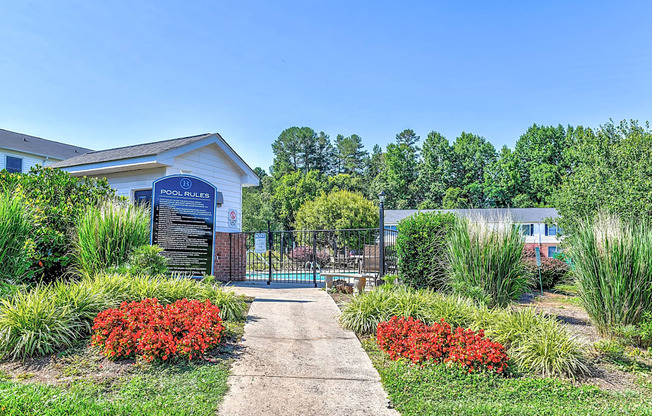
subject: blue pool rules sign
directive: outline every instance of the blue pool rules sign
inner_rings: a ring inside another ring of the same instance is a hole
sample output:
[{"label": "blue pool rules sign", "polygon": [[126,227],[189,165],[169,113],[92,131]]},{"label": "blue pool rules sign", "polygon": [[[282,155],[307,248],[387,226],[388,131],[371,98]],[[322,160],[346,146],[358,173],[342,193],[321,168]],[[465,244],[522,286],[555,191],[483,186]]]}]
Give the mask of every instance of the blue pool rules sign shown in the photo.
[{"label": "blue pool rules sign", "polygon": [[214,185],[200,178],[186,175],[170,175],[158,179],[153,183],[152,192],[152,214],[151,243],[163,248],[162,254],[167,258],[170,272],[191,276],[205,276],[213,274],[214,258],[214,235],[216,200],[216,189]]}]

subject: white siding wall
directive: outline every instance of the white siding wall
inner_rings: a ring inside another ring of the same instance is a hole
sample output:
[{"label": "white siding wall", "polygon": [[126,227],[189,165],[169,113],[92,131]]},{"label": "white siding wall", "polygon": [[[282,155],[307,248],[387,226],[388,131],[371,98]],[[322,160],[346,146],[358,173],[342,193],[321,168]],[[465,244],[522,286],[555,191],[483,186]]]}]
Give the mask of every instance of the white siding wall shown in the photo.
[{"label": "white siding wall", "polygon": [[44,166],[48,166],[61,160],[59,159],[47,159],[41,156],[34,155],[5,149],[0,149],[0,170],[5,169],[6,161],[6,155],[23,159],[22,168],[22,173],[28,173],[31,167],[35,166],[36,164],[40,164]]},{"label": "white siding wall", "polygon": [[162,168],[157,168],[131,171],[112,173],[104,175],[100,175],[105,177],[112,188],[116,189],[118,195],[127,197],[131,200],[133,200],[133,190],[151,189],[153,181],[165,175],[165,168],[161,167]]},{"label": "white siding wall", "polygon": [[543,244],[554,243],[560,242],[557,236],[545,236],[545,223],[534,223],[534,236],[526,236],[526,243],[539,243]]},{"label": "white siding wall", "polygon": [[[242,191],[241,179],[242,171],[215,145],[213,144],[175,157],[174,165],[166,168],[166,175],[180,174],[181,170],[186,174],[199,177],[208,181],[215,185],[218,191],[223,193],[224,203],[217,208],[215,230],[219,231],[232,232],[240,231],[242,222],[241,217],[242,211],[241,207],[242,201],[241,197]],[[236,209],[238,214],[237,227],[228,227],[228,209]]]},{"label": "white siding wall", "polygon": [[[105,177],[110,185],[117,190],[117,195],[127,197],[132,201],[134,190],[151,189],[153,181],[163,176],[181,173],[199,177],[212,183],[223,195],[224,203],[217,207],[215,231],[234,232],[241,231],[241,224],[242,202],[241,195],[242,189],[241,178],[242,172],[218,146],[212,144],[202,148],[183,154],[174,158],[174,164],[171,166],[105,174],[96,176]],[[228,209],[234,209],[238,212],[237,227],[228,227]]]}]

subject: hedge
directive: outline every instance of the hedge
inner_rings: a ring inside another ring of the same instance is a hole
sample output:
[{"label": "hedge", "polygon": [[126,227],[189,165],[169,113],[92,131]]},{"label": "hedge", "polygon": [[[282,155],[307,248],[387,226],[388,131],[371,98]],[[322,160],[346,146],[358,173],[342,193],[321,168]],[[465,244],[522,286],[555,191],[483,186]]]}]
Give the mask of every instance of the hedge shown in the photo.
[{"label": "hedge", "polygon": [[416,288],[424,288],[428,287],[438,289],[445,283],[446,275],[445,255],[447,234],[455,220],[455,215],[451,213],[427,212],[419,212],[399,222],[396,246],[401,280],[409,286]]}]

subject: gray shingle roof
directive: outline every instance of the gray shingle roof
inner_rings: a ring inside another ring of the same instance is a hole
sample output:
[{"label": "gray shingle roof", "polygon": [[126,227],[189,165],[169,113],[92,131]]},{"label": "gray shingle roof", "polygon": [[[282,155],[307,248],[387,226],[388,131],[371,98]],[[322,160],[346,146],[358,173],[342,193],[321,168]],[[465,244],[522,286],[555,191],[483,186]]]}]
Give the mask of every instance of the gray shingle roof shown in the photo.
[{"label": "gray shingle roof", "polygon": [[60,168],[97,163],[155,155],[199,141],[214,135],[210,133],[204,134],[142,144],[91,152],[56,163],[51,167]]},{"label": "gray shingle roof", "polygon": [[431,212],[435,211],[442,212],[451,212],[467,218],[474,218],[481,217],[489,222],[494,222],[499,221],[508,217],[514,222],[519,223],[541,223],[550,218],[556,218],[559,216],[556,208],[494,208],[490,209],[453,209],[431,210],[385,210],[385,224],[391,225],[396,224],[401,220],[410,216],[418,212]]},{"label": "gray shingle roof", "polygon": [[3,148],[12,150],[36,155],[45,156],[57,159],[68,159],[91,151],[90,149],[79,147],[41,138],[2,129],[0,129],[0,148]]}]

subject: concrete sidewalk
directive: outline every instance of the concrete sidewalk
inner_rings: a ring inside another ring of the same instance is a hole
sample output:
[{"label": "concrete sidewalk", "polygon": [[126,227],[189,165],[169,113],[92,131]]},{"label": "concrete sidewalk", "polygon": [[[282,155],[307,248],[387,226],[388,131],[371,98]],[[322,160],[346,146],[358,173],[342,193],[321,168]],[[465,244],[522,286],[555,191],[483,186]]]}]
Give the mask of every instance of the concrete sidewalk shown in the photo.
[{"label": "concrete sidewalk", "polygon": [[230,388],[218,413],[225,416],[240,415],[246,416],[263,415],[399,415],[392,409],[388,408],[388,400],[379,380],[379,376],[354,333],[341,328],[337,321],[339,310],[328,294],[320,289],[275,284],[271,286],[261,285],[239,285],[235,287],[236,292],[257,298],[251,306],[243,338],[245,352],[234,364],[229,381]]}]

